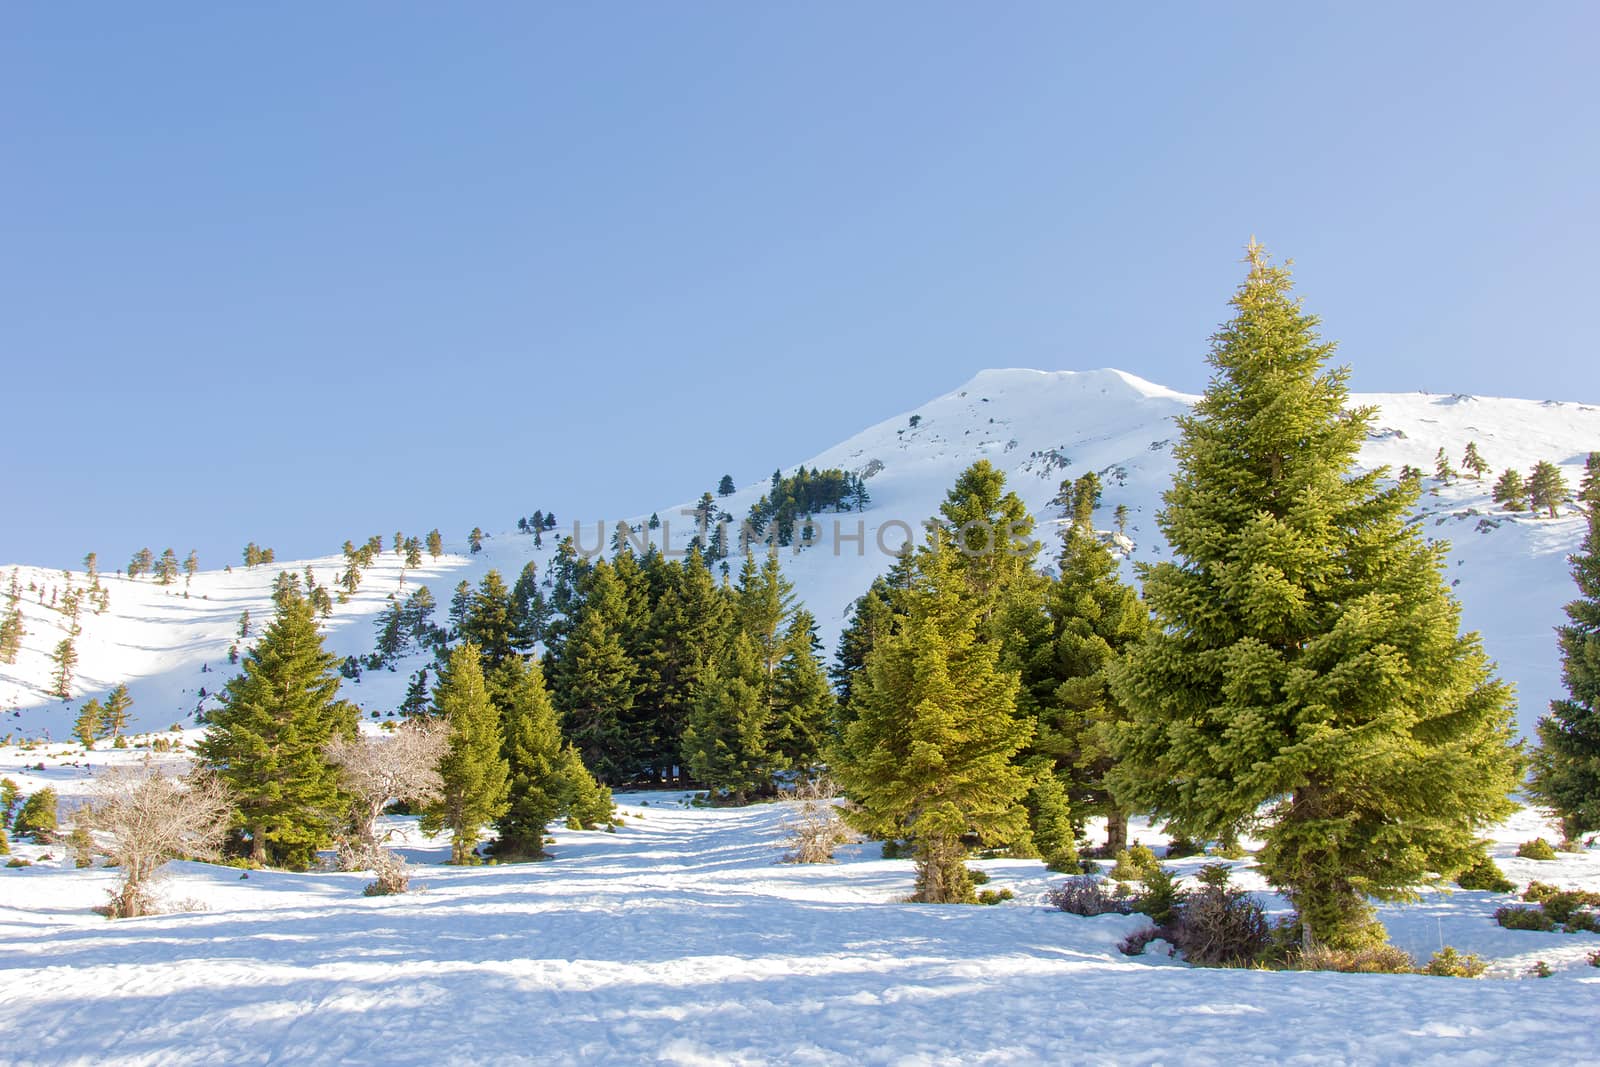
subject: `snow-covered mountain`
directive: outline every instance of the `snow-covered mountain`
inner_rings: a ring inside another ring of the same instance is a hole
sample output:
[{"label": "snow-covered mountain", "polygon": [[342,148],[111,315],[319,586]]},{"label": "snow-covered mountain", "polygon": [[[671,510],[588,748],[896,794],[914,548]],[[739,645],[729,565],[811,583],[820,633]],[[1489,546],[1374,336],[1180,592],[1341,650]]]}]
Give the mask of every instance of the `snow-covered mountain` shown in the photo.
[{"label": "snow-covered mountain", "polygon": [[[918,538],[959,472],[981,457],[993,462],[1040,520],[1047,562],[1060,509],[1050,504],[1062,480],[1095,470],[1106,483],[1097,525],[1110,532],[1118,505],[1125,506],[1128,563],[1160,559],[1167,550],[1153,521],[1173,472],[1174,420],[1197,399],[1114,369],[1079,372],[991,370],[911,411],[902,412],[805,461],[804,467],[849,469],[864,476],[873,501],[865,512],[817,515],[817,542],[797,552],[784,548],[784,566],[831,649],[854,601],[909,534]],[[1540,459],[1556,462],[1575,486],[1589,450],[1600,450],[1600,407],[1571,403],[1425,394],[1358,394],[1352,402],[1378,408],[1361,462],[1394,470],[1407,463],[1431,472],[1440,447],[1457,467],[1470,440],[1495,471],[1482,480],[1428,481],[1416,517],[1430,537],[1450,541],[1449,575],[1469,628],[1482,631],[1487,649],[1520,692],[1520,724],[1528,732],[1559,689],[1559,666],[1552,631],[1573,591],[1566,559],[1582,537],[1584,517],[1571,509],[1555,519],[1498,510],[1489,497],[1491,481],[1505,467],[1527,470]],[[279,570],[312,571],[329,586],[345,561],[339,555],[199,574],[163,588],[152,579],[102,575],[111,603],[102,615],[85,606],[71,701],[50,697],[51,654],[66,633],[67,617],[54,607],[68,588],[88,585],[87,575],[16,565],[27,636],[16,665],[0,665],[0,735],[64,737],[81,702],[125,681],[131,686],[135,727],[148,730],[185,722],[234,672],[227,656],[246,610],[259,627],[271,616],[271,582]],[[341,655],[371,652],[375,618],[392,594],[428,584],[442,610],[458,581],[476,582],[492,566],[512,581],[530,558],[544,571],[556,538],[536,549],[532,538],[509,529],[487,538],[482,553],[468,554],[464,544],[410,572],[392,551],[364,573],[361,590],[328,621],[329,646]],[[371,713],[382,714],[396,705],[419,658],[389,671],[368,672],[345,692]],[[692,500],[625,516],[636,527],[654,511],[665,524],[648,534],[655,544],[681,552],[693,533]],[[579,545],[588,550],[610,543],[616,522],[589,515],[576,531]],[[762,481],[716,502],[738,521],[769,487]],[[362,531],[329,531],[330,547],[343,540]],[[0,564],[0,589],[14,568]]]}]

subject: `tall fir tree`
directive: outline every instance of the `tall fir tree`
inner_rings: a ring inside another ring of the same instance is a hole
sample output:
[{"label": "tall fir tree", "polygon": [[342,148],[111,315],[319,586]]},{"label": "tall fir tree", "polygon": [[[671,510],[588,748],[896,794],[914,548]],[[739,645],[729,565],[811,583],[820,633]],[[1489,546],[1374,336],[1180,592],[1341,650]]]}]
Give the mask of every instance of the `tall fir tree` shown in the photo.
[{"label": "tall fir tree", "polygon": [[495,853],[501,859],[537,859],[543,857],[546,828],[561,811],[564,784],[563,739],[539,664],[511,657],[496,670],[490,682],[492,698],[500,710],[503,724],[508,789],[506,810],[497,817]]},{"label": "tall fir tree", "polygon": [[784,636],[785,652],[771,679],[770,719],[767,725],[766,746],[773,769],[805,777],[820,762],[825,747],[832,738],[837,704],[820,659],[815,620],[808,611],[800,610],[794,613]]},{"label": "tall fir tree", "polygon": [[1460,634],[1460,610],[1445,588],[1442,547],[1428,545],[1404,519],[1416,496],[1411,481],[1384,490],[1381,471],[1354,473],[1373,409],[1348,409],[1347,370],[1324,368],[1333,348],[1291,294],[1290,276],[1251,242],[1248,276],[1231,301],[1236,315],[1212,337],[1210,386],[1191,414],[1179,419],[1178,471],[1158,520],[1175,558],[1142,568],[1144,593],[1158,623],[1113,672],[1113,693],[1128,709],[1131,723],[1118,734],[1111,792],[1167,820],[1170,834],[1218,839],[1252,823],[1265,842],[1259,868],[1294,904],[1303,943],[1354,947],[1383,937],[1367,898],[1405,898],[1425,879],[1455,874],[1477,860],[1482,827],[1507,815],[1522,761],[1512,738],[1511,690],[1494,676],[1476,634]]},{"label": "tall fir tree", "polygon": [[725,792],[733,803],[742,804],[772,780],[766,743],[770,710],[766,700],[767,680],[760,653],[748,634],[736,631],[724,654],[708,671],[683,733],[683,758],[691,776],[706,785],[713,796]]},{"label": "tall fir tree", "polygon": [[638,768],[632,754],[624,750],[624,722],[634,706],[636,666],[622,645],[622,630],[626,616],[626,597],[611,565],[602,558],[584,580],[585,594],[569,635],[564,642],[558,667],[556,691],[565,733],[580,753],[583,763],[608,784],[629,780]]},{"label": "tall fir tree", "polygon": [[531,647],[518,620],[511,592],[505,585],[498,571],[490,568],[470,598],[460,629],[462,638],[476,645],[484,659],[484,670],[489,673],[509,659],[519,657]]},{"label": "tall fir tree", "polygon": [[208,730],[196,748],[198,764],[222,777],[237,804],[236,824],[249,838],[252,859],[297,868],[308,866],[317,849],[327,844],[350,802],[339,790],[337,770],[326,758],[325,745],[334,735],[355,736],[358,709],[339,698],[338,657],[325,650],[309,602],[296,595],[279,602],[275,616],[253,648],[245,655],[241,672],[224,687],[221,707],[208,713]]},{"label": "tall fir tree", "polygon": [[22,645],[22,640],[27,634],[20,609],[14,601],[0,618],[0,664],[10,665],[15,664]]},{"label": "tall fir tree", "polygon": [[91,748],[97,738],[103,714],[103,709],[98,698],[90,698],[81,708],[73,726],[73,733],[85,748]]},{"label": "tall fir tree", "polygon": [[477,840],[484,827],[502,816],[507,809],[509,767],[503,751],[503,739],[498,715],[486,688],[479,648],[467,641],[452,649],[447,663],[441,670],[434,694],[434,715],[449,724],[449,746],[439,765],[442,787],[437,799],[428,805],[420,825],[430,834],[447,828],[451,834],[451,864],[475,863]]},{"label": "tall fir tree", "polygon": [[969,834],[981,842],[1014,841],[1026,833],[1026,812],[1022,803],[1030,781],[1012,759],[1030,738],[1030,725],[1014,717],[1018,677],[1000,669],[998,644],[980,639],[979,603],[968,594],[967,579],[953,567],[954,552],[948,547],[917,554],[904,623],[875,642],[851,700],[856,717],[848,726],[833,770],[857,805],[850,816],[860,830],[889,839],[910,839],[917,858],[916,900],[937,903],[970,901],[974,894],[965,863],[964,840]]},{"label": "tall fir tree", "polygon": [[1501,504],[1504,509],[1514,511],[1527,509],[1527,489],[1526,482],[1522,474],[1514,468],[1507,468],[1493,487],[1492,497],[1495,502]]},{"label": "tall fir tree", "polygon": [[1475,480],[1481,480],[1482,476],[1490,471],[1490,467],[1480,454],[1475,441],[1469,441],[1465,448],[1461,463],[1463,469]]},{"label": "tall fir tree", "polygon": [[431,557],[436,560],[443,554],[443,545],[442,536],[439,530],[435,528],[426,535],[426,546]]},{"label": "tall fir tree", "polygon": [[[1559,816],[1568,841],[1600,828],[1600,509],[1590,505],[1585,541],[1569,559],[1579,596],[1564,607],[1569,622],[1557,628],[1563,679],[1568,696],[1551,702],[1550,712],[1538,722],[1539,745],[1532,757],[1531,793]],[[1590,471],[1599,467],[1592,452]]]},{"label": "tall fir tree", "polygon": [[63,700],[70,698],[72,684],[78,659],[74,640],[69,636],[61,640],[57,645],[52,656],[52,661],[55,665],[52,677],[51,690],[52,694]]}]

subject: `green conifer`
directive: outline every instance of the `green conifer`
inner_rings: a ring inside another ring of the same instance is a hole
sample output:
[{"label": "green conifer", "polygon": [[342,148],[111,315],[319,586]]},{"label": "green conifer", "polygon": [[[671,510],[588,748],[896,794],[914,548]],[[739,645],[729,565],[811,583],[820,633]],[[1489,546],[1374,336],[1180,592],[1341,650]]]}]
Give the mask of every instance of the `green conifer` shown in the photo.
[{"label": "green conifer", "polygon": [[436,560],[442,555],[443,549],[442,535],[436,527],[428,533],[426,537],[426,546],[431,557]]},{"label": "green conifer", "polygon": [[770,712],[765,695],[768,683],[757,646],[745,632],[736,632],[724,655],[707,672],[700,695],[683,731],[683,759],[692,777],[706,785],[713,795],[725,792],[734,804],[744,804],[753,793],[771,783],[771,768],[765,743]]},{"label": "green conifer", "polygon": [[1488,463],[1484,460],[1479,452],[1475,441],[1468,441],[1462,459],[1462,466],[1474,480],[1479,480],[1491,469]]},{"label": "green conifer", "polygon": [[73,726],[73,733],[85,748],[90,748],[97,737],[103,713],[102,706],[97,698],[91,698],[81,708]]},{"label": "green conifer", "polygon": [[1031,725],[1014,717],[1018,677],[1000,669],[997,643],[980,640],[976,601],[967,594],[967,579],[954,570],[949,544],[917,554],[904,623],[875,642],[851,700],[856,719],[847,727],[835,773],[857,805],[850,816],[860,830],[888,839],[910,839],[916,848],[918,878],[914,899],[931,903],[973,900],[963,841],[969,834],[986,843],[1017,840],[1026,834],[1026,812],[1021,803],[1031,782],[1012,759],[1030,737]]},{"label": "green conifer", "polygon": [[1504,509],[1514,511],[1527,509],[1527,487],[1523,475],[1515,469],[1508,467],[1497,481],[1492,492],[1492,497],[1495,502],[1501,504]]},{"label": "green conifer", "polygon": [[1550,518],[1558,517],[1558,507],[1571,499],[1570,489],[1559,467],[1548,461],[1541,460],[1536,465],[1528,481],[1529,498],[1533,510],[1547,509]]},{"label": "green conifer", "polygon": [[337,769],[325,758],[324,747],[333,735],[354,736],[358,709],[339,699],[338,657],[325,650],[308,601],[295,595],[279,604],[273,620],[244,658],[241,672],[222,690],[222,706],[208,713],[208,731],[196,748],[198,763],[222,777],[238,805],[236,825],[249,835],[253,859],[298,868],[308,865],[316,850],[330,842],[332,830],[350,804],[338,788]]},{"label": "green conifer", "polygon": [[638,768],[624,746],[624,722],[634,705],[636,666],[623,647],[621,636],[627,616],[623,590],[610,563],[600,559],[584,581],[586,593],[570,633],[562,645],[558,671],[557,702],[563,716],[563,729],[580,753],[583,763],[606,782],[627,781]]},{"label": "green conifer", "polygon": [[1118,734],[1111,792],[1167,819],[1169,834],[1215,840],[1251,823],[1266,844],[1259,867],[1295,906],[1303,941],[1346,948],[1383,937],[1366,898],[1405,898],[1428,877],[1449,876],[1476,861],[1482,827],[1508,815],[1520,768],[1509,687],[1494,677],[1476,634],[1459,633],[1460,611],[1442,579],[1442,551],[1404,521],[1416,495],[1413,482],[1382,488],[1383,472],[1354,473],[1373,411],[1348,408],[1347,371],[1323,369],[1333,347],[1316,336],[1316,322],[1291,295],[1290,275],[1252,243],[1248,276],[1232,300],[1237,313],[1211,340],[1212,383],[1192,414],[1180,419],[1179,469],[1159,520],[1175,558],[1143,569],[1144,593],[1158,624],[1112,673],[1113,691],[1128,709],[1131,724]]},{"label": "green conifer", "polygon": [[451,864],[474,863],[478,837],[484,826],[499,818],[507,809],[509,767],[504,753],[499,717],[486,689],[479,650],[469,642],[453,647],[434,692],[435,715],[450,724],[450,745],[438,768],[443,782],[440,797],[427,808],[421,824],[425,832],[451,831]]},{"label": "green conifer", "polygon": [[1600,508],[1590,508],[1585,541],[1569,562],[1580,595],[1565,606],[1568,623],[1557,628],[1567,697],[1552,701],[1549,714],[1538,722],[1539,748],[1534,752],[1530,791],[1560,817],[1568,841],[1600,828]]},{"label": "green conifer", "polygon": [[70,697],[73,678],[77,662],[77,655],[74,641],[70,636],[59,641],[52,656],[52,662],[56,665],[52,677],[51,693],[64,700]]},{"label": "green conifer", "polygon": [[109,693],[100,720],[99,737],[114,739],[121,736],[129,727],[129,711],[133,702],[126,684],[119,684]]},{"label": "green conifer", "polygon": [[493,701],[501,711],[504,727],[504,752],[508,767],[507,809],[496,819],[497,842],[494,853],[502,858],[533,859],[543,857],[546,828],[562,809],[563,771],[563,740],[539,664],[511,657],[494,672],[490,687]]}]

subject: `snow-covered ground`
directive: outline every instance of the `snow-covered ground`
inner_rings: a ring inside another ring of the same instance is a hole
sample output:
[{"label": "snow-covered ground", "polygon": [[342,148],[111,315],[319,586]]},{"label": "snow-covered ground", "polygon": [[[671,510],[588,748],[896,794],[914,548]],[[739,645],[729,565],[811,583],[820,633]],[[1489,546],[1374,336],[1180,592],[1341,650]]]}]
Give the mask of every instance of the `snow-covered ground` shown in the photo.
[{"label": "snow-covered ground", "polygon": [[[96,915],[116,872],[74,869],[67,848],[17,845],[34,866],[0,870],[0,1055],[6,1064],[112,1063],[1091,1063],[1600,1063],[1592,1026],[1600,1000],[1600,970],[1586,963],[1600,936],[1503,931],[1490,916],[1506,895],[1460,891],[1381,911],[1396,944],[1423,959],[1444,943],[1493,961],[1485,980],[1190,969],[1157,951],[1129,959],[1115,946],[1147,921],[1138,915],[1078,918],[1043,905],[1044,890],[1062,879],[1029,860],[973,861],[1017,899],[994,907],[909,905],[911,862],[879,859],[876,844],[846,846],[837,865],[780,865],[782,804],[711,810],[688,807],[684,793],[622,796],[625,824],[616,833],[556,831],[555,859],[543,864],[448,868],[448,843],[422,838],[411,819],[386,819],[416,870],[412,895],[367,899],[362,874],[249,871],[192,863],[173,864],[164,894],[204,910],[113,923]],[[1600,889],[1600,848],[1542,863],[1513,857],[1516,843],[1553,829],[1527,810],[1497,831],[1495,853],[1511,879]],[[30,790],[53,783],[70,809],[89,783],[89,771],[35,750],[2,749],[0,771]],[[1242,860],[1237,880],[1283,910]],[[93,754],[98,766],[142,758],[133,749]],[[1536,959],[1555,971],[1547,980],[1526,976]],[[1136,824],[1135,837],[1159,846],[1162,837]],[[1190,874],[1205,857],[1172,862]]]},{"label": "snow-covered ground", "polygon": [[[783,560],[830,653],[854,600],[889,563],[898,545],[936,510],[958,474],[979,457],[993,462],[1041,521],[1044,564],[1054,555],[1055,496],[1061,480],[1097,471],[1106,485],[1096,525],[1110,532],[1118,505],[1127,507],[1127,569],[1167,552],[1154,519],[1173,472],[1174,422],[1196,399],[1120,371],[1054,372],[993,369],[917,409],[896,415],[805,462],[805,467],[841,467],[864,474],[873,499],[867,512],[817,515],[820,542]],[[1379,409],[1361,459],[1366,466],[1414,464],[1431,475],[1439,447],[1458,468],[1466,445],[1474,440],[1495,473],[1480,481],[1428,482],[1415,517],[1428,535],[1452,543],[1446,566],[1468,628],[1481,631],[1489,654],[1520,693],[1520,727],[1527,735],[1561,688],[1553,629],[1574,592],[1565,558],[1581,541],[1585,517],[1570,508],[1557,520],[1499,510],[1489,498],[1493,477],[1509,466],[1527,472],[1539,459],[1559,463],[1575,489],[1588,451],[1600,449],[1600,408],[1581,404],[1423,394],[1355,396],[1354,402]],[[271,616],[270,586],[279,570],[312,571],[330,589],[344,561],[336,555],[227,571],[210,569],[168,587],[106,573],[111,607],[103,616],[84,610],[71,700],[50,696],[51,654],[66,632],[67,618],[49,605],[68,585],[87,586],[86,575],[0,563],[0,591],[14,569],[20,582],[27,635],[16,665],[0,665],[0,736],[66,738],[78,706],[122,681],[131,684],[134,726],[146,730],[190,723],[234,671],[226,655],[246,609],[258,630]],[[515,515],[480,523],[493,533],[475,555],[457,537],[447,537],[448,554],[407,572],[388,545],[391,534],[377,515],[368,531],[329,531],[329,548],[382,531],[386,549],[349,603],[339,605],[326,625],[329,646],[341,656],[372,652],[377,614],[396,596],[428,584],[443,615],[457,582],[476,583],[492,566],[511,583],[531,559],[544,575],[557,538],[582,519],[577,542],[589,551],[610,542],[618,516],[576,516],[559,511],[561,526],[536,547],[532,537],[514,532]],[[382,717],[399,705],[411,672],[429,661],[420,654],[346,686],[343,695]],[[654,510],[666,524],[650,541],[681,552],[693,531],[687,502],[644,508],[626,517],[638,527]],[[738,522],[769,486],[764,475],[716,503]],[[105,572],[124,564],[135,546],[96,545]],[[779,463],[782,458],[753,456],[747,464]],[[706,472],[706,487],[713,489],[720,472]]]}]

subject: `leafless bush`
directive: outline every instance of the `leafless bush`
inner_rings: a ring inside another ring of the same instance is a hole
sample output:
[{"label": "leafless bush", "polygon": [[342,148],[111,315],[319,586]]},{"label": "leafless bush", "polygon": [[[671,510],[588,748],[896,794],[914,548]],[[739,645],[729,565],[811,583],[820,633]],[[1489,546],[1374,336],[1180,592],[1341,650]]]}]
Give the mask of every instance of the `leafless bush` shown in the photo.
[{"label": "leafless bush", "polygon": [[377,877],[362,890],[366,896],[401,894],[408,891],[411,870],[404,859],[392,851],[379,845],[349,840],[340,843],[338,850],[339,868],[346,871],[369,870]]},{"label": "leafless bush", "polygon": [[99,832],[93,846],[122,872],[123,882],[113,893],[106,913],[112,918],[135,917],[153,912],[157,903],[151,887],[161,866],[175,858],[213,858],[222,842],[233,807],[224,785],[213,776],[196,774],[184,779],[169,777],[147,763],[139,768],[110,768],[97,780],[93,800],[77,817],[87,829]]},{"label": "leafless bush", "polygon": [[1172,938],[1188,962],[1203,966],[1234,966],[1247,965],[1262,955],[1272,940],[1263,907],[1247,891],[1220,885],[1208,885],[1186,895],[1174,925]]},{"label": "leafless bush", "polygon": [[340,785],[356,798],[351,815],[355,841],[377,848],[375,826],[384,806],[392,799],[424,804],[437,796],[443,785],[437,767],[448,746],[448,726],[441,721],[415,720],[404,725],[385,738],[359,735],[353,738],[335,737],[327,746],[327,757],[339,770]]},{"label": "leafless bush", "polygon": [[824,777],[804,783],[782,794],[784,799],[798,802],[796,808],[778,824],[783,834],[782,844],[787,850],[783,862],[806,863],[832,863],[835,847],[856,839],[832,801],[837,792],[832,782]]},{"label": "leafless bush", "polygon": [[1130,897],[1109,894],[1100,879],[1087,875],[1080,875],[1067,879],[1062,885],[1047,891],[1046,898],[1051,905],[1069,913],[1082,916],[1095,916],[1103,914],[1127,914],[1132,910]]}]

